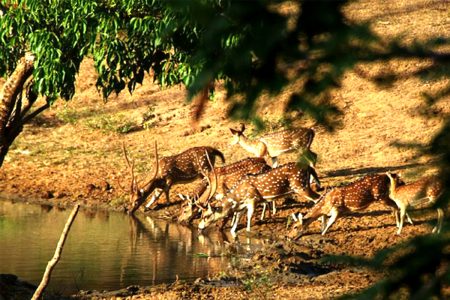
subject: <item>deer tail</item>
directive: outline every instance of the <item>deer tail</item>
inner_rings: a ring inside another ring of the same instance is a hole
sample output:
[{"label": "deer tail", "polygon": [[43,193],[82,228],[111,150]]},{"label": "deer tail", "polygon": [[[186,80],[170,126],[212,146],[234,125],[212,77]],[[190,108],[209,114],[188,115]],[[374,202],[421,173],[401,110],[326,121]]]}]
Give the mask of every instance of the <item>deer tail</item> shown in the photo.
[{"label": "deer tail", "polygon": [[214,148],[212,150],[212,155],[220,157],[220,158],[222,161],[222,163],[225,163],[225,158],[224,154],[220,151]]},{"label": "deer tail", "polygon": [[314,181],[315,181],[319,188],[321,187],[321,183],[316,171],[314,167],[309,166],[308,169],[308,173],[309,171],[310,177],[311,175]]},{"label": "deer tail", "polygon": [[309,149],[314,139],[315,135],[315,131],[312,129],[310,130],[309,139],[307,144],[307,148]]}]

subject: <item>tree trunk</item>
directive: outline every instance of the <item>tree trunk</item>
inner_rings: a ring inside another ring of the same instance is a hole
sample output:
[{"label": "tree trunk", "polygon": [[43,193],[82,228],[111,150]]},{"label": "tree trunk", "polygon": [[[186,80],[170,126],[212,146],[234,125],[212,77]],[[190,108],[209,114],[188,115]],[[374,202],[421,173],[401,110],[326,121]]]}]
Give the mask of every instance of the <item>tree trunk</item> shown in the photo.
[{"label": "tree trunk", "polygon": [[34,56],[27,54],[20,59],[13,73],[9,77],[5,83],[2,90],[0,92],[0,136],[3,137],[9,121],[12,112],[15,106],[18,95],[22,92],[24,85],[26,81],[32,74],[33,70]]},{"label": "tree trunk", "polygon": [[9,146],[8,144],[3,142],[3,139],[0,139],[1,140],[0,149],[0,167],[2,166],[5,158],[9,150]]},{"label": "tree trunk", "polygon": [[0,167],[1,167],[11,145],[17,136],[19,135],[23,128],[23,124],[50,106],[45,105],[27,116],[24,115],[30,111],[35,99],[29,99],[29,102],[25,110],[22,110],[22,92],[27,81],[32,75],[34,67],[34,56],[27,52],[19,61],[14,71],[8,78],[0,92]]}]

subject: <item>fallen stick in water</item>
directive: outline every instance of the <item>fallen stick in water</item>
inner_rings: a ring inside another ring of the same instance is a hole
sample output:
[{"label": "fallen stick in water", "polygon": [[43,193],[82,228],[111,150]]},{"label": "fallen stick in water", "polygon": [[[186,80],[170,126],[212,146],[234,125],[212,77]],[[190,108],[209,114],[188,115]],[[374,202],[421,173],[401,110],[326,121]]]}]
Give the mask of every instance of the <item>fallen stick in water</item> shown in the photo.
[{"label": "fallen stick in water", "polygon": [[52,270],[56,265],[60,258],[64,244],[71,226],[77,214],[80,205],[76,205],[72,211],[67,221],[63,231],[58,242],[53,258],[48,262],[45,272],[41,281],[32,298],[32,300],[36,300],[40,298],[42,294],[49,282]]}]

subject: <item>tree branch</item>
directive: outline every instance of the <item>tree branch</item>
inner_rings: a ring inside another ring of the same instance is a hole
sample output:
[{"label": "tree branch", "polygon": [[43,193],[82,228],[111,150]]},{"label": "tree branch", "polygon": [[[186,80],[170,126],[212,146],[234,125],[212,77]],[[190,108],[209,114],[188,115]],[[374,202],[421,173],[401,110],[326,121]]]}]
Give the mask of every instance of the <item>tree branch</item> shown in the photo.
[{"label": "tree branch", "polygon": [[40,284],[33,295],[32,300],[36,300],[40,298],[48,283],[50,279],[51,273],[53,269],[56,265],[60,258],[64,244],[71,226],[77,214],[80,205],[76,205],[72,211],[67,221],[56,248],[53,258],[49,261],[46,269],[44,275]]},{"label": "tree branch", "polygon": [[22,122],[22,124],[24,124],[28,122],[42,112],[50,107],[50,105],[47,101],[47,103],[37,109],[28,115],[23,117]]}]

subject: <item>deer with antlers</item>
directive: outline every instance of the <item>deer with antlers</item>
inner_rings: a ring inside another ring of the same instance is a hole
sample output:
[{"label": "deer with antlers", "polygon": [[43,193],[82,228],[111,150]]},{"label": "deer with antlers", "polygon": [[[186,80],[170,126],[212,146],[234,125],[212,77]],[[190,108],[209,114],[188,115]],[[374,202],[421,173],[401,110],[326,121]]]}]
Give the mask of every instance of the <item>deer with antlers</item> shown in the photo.
[{"label": "deer with antlers", "polygon": [[207,210],[203,211],[201,220],[198,226],[199,230],[202,230],[219,220],[230,218],[235,213],[236,217],[232,223],[231,232],[234,236],[239,220],[242,210],[247,209],[247,231],[250,231],[252,215],[257,205],[273,201],[278,198],[294,193],[313,201],[320,196],[310,188],[311,167],[301,168],[295,163],[289,163],[272,169],[264,173],[253,175],[246,175],[233,187],[228,192],[223,198],[222,205],[213,209],[209,204]]},{"label": "deer with antlers", "polygon": [[[397,235],[401,234],[402,229],[406,212],[409,207],[419,207],[417,206],[429,207],[433,205],[441,194],[443,190],[443,186],[442,182],[438,176],[430,176],[422,178],[412,183],[404,184],[399,183],[399,178],[390,172],[386,173],[390,181],[389,196],[396,204],[400,210],[400,222],[398,228]],[[433,229],[432,233],[439,233],[443,224],[444,213],[442,208],[438,207],[437,210],[437,224]]]},{"label": "deer with antlers", "polygon": [[272,162],[272,167],[278,167],[278,156],[284,153],[292,152],[297,150],[301,150],[311,166],[314,166],[317,158],[317,154],[311,151],[310,147],[315,135],[314,130],[310,128],[303,128],[287,129],[267,134],[254,140],[250,139],[244,135],[245,128],[245,124],[241,123],[241,127],[237,130],[230,128],[230,130],[234,138],[231,144],[239,144],[244,149],[257,157],[262,157],[267,156],[271,158]]},{"label": "deer with antlers", "polygon": [[179,154],[171,156],[167,156],[160,158],[158,156],[157,144],[155,141],[155,161],[154,172],[151,178],[146,184],[139,186],[134,174],[134,163],[129,160],[124,144],[123,151],[127,164],[131,171],[131,197],[130,195],[131,206],[128,213],[132,214],[144,203],[150,194],[154,193],[150,201],[145,205],[148,209],[160,196],[164,191],[166,198],[166,202],[170,203],[169,193],[170,189],[173,184],[186,183],[191,182],[200,177],[211,169],[209,159],[213,167],[214,165],[216,156],[220,157],[223,163],[225,160],[224,155],[217,149],[210,147],[196,147],[190,148]]},{"label": "deer with antlers", "polygon": [[[226,166],[219,167],[215,167],[213,172],[209,172],[208,174],[204,174],[204,178],[196,190],[193,196],[189,196],[179,195],[184,201],[178,221],[190,223],[197,213],[198,209],[206,208],[209,201],[214,197],[220,200],[226,192],[240,180],[244,176],[248,174],[257,174],[268,171],[272,168],[267,165],[265,159],[253,157],[244,159]],[[215,187],[211,186],[214,181]]]},{"label": "deer with antlers", "polygon": [[[298,220],[289,236],[294,237],[298,236],[298,230],[305,230],[312,222],[320,217],[322,218],[322,226],[321,233],[323,236],[340,215],[344,212],[350,211],[350,212],[363,210],[375,202],[380,202],[386,205],[392,209],[395,215],[397,227],[399,226],[398,213],[398,208],[394,201],[389,196],[389,187],[390,185],[388,176],[384,174],[370,174],[346,185],[333,188],[323,194],[318,202],[304,217],[299,213]],[[330,216],[325,227],[325,217]],[[412,222],[408,215],[408,221]],[[398,176],[393,173],[392,176]]]}]

